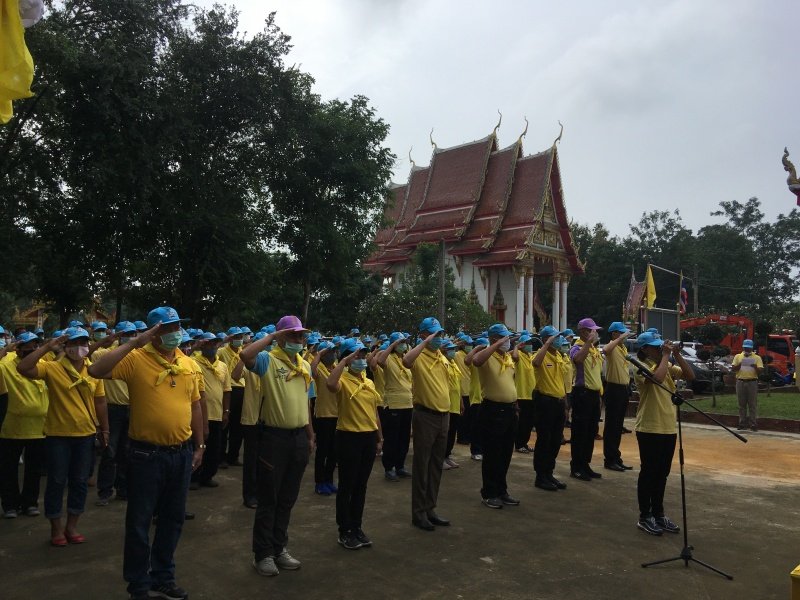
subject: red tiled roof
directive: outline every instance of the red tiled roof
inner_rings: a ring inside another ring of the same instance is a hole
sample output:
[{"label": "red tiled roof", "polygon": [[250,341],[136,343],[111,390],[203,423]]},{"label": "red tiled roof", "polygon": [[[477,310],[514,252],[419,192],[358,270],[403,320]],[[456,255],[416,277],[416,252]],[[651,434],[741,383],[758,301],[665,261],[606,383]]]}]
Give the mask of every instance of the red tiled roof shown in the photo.
[{"label": "red tiled roof", "polygon": [[394,227],[399,218],[404,206],[407,185],[395,185],[391,190],[391,198],[387,200],[384,210],[384,219],[386,223],[385,227],[377,231],[374,242],[380,248],[390,241],[394,233]]}]

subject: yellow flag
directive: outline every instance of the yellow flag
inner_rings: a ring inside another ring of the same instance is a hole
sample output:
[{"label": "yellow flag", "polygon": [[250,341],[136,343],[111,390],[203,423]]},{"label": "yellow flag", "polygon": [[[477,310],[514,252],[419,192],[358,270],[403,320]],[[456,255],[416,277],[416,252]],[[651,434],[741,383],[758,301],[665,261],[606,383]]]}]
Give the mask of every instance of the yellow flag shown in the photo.
[{"label": "yellow flag", "polygon": [[653,308],[655,304],[656,298],[656,290],[652,273],[651,267],[648,263],[646,275],[646,304],[647,308]]},{"label": "yellow flag", "polygon": [[12,100],[34,96],[30,90],[34,72],[33,61],[24,40],[24,31],[19,12],[18,0],[0,0],[0,124],[6,123],[13,117]]}]

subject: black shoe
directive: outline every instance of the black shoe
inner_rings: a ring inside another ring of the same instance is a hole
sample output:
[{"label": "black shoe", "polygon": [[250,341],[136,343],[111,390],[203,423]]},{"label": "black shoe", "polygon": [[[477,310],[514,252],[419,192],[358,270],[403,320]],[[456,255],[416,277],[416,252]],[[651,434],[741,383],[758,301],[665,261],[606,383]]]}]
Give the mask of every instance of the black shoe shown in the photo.
[{"label": "black shoe", "polygon": [[257,500],[253,499],[247,499],[243,501],[243,506],[244,506],[251,509],[256,509],[258,506]]},{"label": "black shoe", "polygon": [[186,591],[172,583],[173,584],[165,584],[155,587],[153,587],[149,593],[150,598],[162,598],[168,600],[184,600],[188,599],[189,595]]},{"label": "black shoe", "polygon": [[617,463],[610,463],[606,462],[605,464],[604,462],[604,468],[610,470],[620,472],[624,472],[625,470],[623,466],[621,464]]},{"label": "black shoe", "polygon": [[667,532],[676,534],[680,532],[680,527],[669,519],[668,517],[664,516],[660,517],[655,517],[656,525],[662,529]]},{"label": "black shoe", "polygon": [[372,542],[366,535],[361,528],[355,530],[354,534],[358,542],[364,547],[371,547]]},{"label": "black shoe", "polygon": [[504,505],[513,506],[519,506],[521,501],[513,497],[506,493],[500,496],[501,501]]},{"label": "black shoe", "polygon": [[580,471],[571,471],[570,474],[571,477],[584,481],[591,481],[592,479],[591,475],[587,473]]},{"label": "black shoe", "polygon": [[637,527],[646,533],[656,536],[661,536],[663,533],[663,529],[660,527],[658,525],[653,517],[646,518],[640,518],[637,524]]},{"label": "black shoe", "polygon": [[227,462],[225,461],[221,461],[218,466],[218,469],[227,469],[229,466]]},{"label": "black shoe", "polygon": [[493,509],[503,509],[503,504],[500,498],[482,498],[482,504],[487,507]]},{"label": "black shoe", "polygon": [[633,467],[625,464],[621,462],[617,463],[625,470],[633,470]]},{"label": "black shoe", "polygon": [[556,479],[552,474],[547,477],[549,481],[553,483],[558,489],[562,490],[567,489],[567,484],[562,482],[561,481],[557,479]]},{"label": "black shoe", "polygon": [[340,534],[338,539],[338,543],[346,549],[351,550],[356,550],[360,549],[363,545],[358,539],[353,532],[348,531]]},{"label": "black shoe", "polygon": [[450,521],[437,515],[436,513],[430,513],[427,518],[430,523],[435,526],[450,526]]},{"label": "black shoe", "polygon": [[537,478],[534,483],[535,487],[548,491],[556,491],[559,489],[557,485],[550,480]]},{"label": "black shoe", "polygon": [[412,525],[420,529],[427,531],[435,531],[435,526],[426,518],[420,519],[412,518]]},{"label": "black shoe", "polygon": [[219,487],[220,484],[215,480],[214,479],[210,479],[208,480],[199,482],[200,486],[204,487],[213,488]]},{"label": "black shoe", "polygon": [[586,467],[585,471],[591,478],[596,479],[601,479],[603,475],[599,473],[594,471],[591,467]]},{"label": "black shoe", "polygon": [[401,468],[396,470],[396,475],[400,478],[411,478],[412,476],[411,472],[406,470],[405,468]]},{"label": "black shoe", "polygon": [[184,516],[185,520],[194,520],[195,518],[195,513],[186,511]]}]

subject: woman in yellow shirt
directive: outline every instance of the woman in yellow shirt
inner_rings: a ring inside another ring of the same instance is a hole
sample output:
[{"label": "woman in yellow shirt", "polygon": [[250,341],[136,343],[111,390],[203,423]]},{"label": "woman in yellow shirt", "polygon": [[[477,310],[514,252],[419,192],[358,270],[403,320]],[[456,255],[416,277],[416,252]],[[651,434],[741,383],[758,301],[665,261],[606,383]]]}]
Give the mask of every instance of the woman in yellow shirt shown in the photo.
[{"label": "woman in yellow shirt", "polygon": [[339,531],[338,541],[344,548],[353,550],[373,545],[362,529],[362,523],[367,485],[376,454],[382,447],[382,437],[377,412],[379,397],[372,381],[366,377],[366,347],[356,338],[348,338],[341,346],[340,361],[331,373],[326,382],[328,390],[337,395],[338,420],[336,430],[336,443],[339,473],[339,487],[336,504],[336,518]]},{"label": "woman in yellow shirt", "polygon": [[443,470],[448,470],[461,466],[450,457],[455,444],[459,421],[462,409],[461,385],[462,373],[456,360],[456,355],[458,347],[455,343],[449,341],[442,347],[442,351],[448,360],[450,369],[449,389],[450,393],[450,415],[445,460],[443,466]]},{"label": "woman in yellow shirt", "polygon": [[[512,357],[516,365],[515,378],[515,383],[517,390],[517,403],[519,410],[519,418],[515,446],[517,452],[527,454],[533,451],[528,445],[534,424],[533,393],[535,386],[535,375],[532,362],[534,347],[534,340],[530,334],[523,334],[519,338],[515,347],[512,352]],[[541,342],[537,339],[537,349],[541,346]]]},{"label": "woman in yellow shirt", "polygon": [[317,392],[317,396],[314,408],[313,422],[316,439],[315,464],[314,474],[315,482],[315,493],[326,496],[339,492],[333,481],[334,472],[336,467],[336,458],[335,435],[338,411],[336,394],[328,389],[326,383],[331,371],[336,366],[336,352],[332,343],[324,341],[318,344],[318,350],[311,364],[311,372],[314,379]]}]

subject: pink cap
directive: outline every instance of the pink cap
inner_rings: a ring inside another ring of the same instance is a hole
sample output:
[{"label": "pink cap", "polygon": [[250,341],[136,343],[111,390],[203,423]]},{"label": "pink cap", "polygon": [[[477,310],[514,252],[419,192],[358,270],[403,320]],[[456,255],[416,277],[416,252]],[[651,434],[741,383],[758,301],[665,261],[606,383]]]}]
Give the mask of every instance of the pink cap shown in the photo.
[{"label": "pink cap", "polygon": [[603,328],[596,325],[595,321],[590,318],[585,318],[581,320],[577,324],[578,329],[584,329],[599,330]]},{"label": "pink cap", "polygon": [[276,331],[286,330],[294,332],[305,332],[310,331],[303,327],[301,320],[297,317],[292,315],[288,315],[281,318],[276,325]]}]

